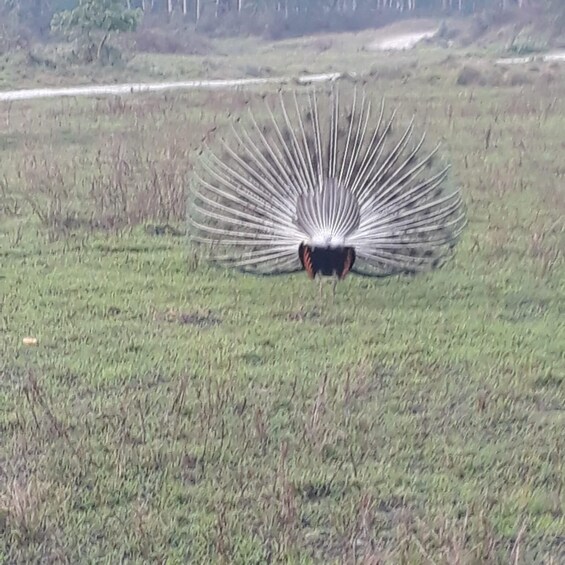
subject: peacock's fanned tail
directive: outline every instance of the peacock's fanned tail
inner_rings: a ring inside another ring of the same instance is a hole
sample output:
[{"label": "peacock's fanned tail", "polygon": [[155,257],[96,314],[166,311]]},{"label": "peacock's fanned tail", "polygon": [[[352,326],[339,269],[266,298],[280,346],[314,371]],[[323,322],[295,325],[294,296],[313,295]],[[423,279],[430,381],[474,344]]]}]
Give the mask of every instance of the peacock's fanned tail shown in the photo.
[{"label": "peacock's fanned tail", "polygon": [[348,264],[352,272],[372,277],[424,271],[438,267],[458,240],[467,221],[460,193],[448,183],[449,166],[439,164],[438,147],[426,150],[425,135],[416,136],[413,121],[397,132],[394,127],[396,111],[387,115],[383,102],[376,107],[367,95],[354,90],[347,104],[342,104],[340,91],[335,88],[329,96],[316,92],[280,94],[275,104],[266,102],[263,112],[250,108],[248,118],[233,122],[230,140],[222,140],[218,149],[204,151],[202,159],[202,171],[192,189],[189,210],[189,221],[193,241],[209,245],[212,260],[247,271],[268,274],[288,273],[305,269],[302,249],[311,249],[326,261],[334,249],[344,257],[343,250],[353,250],[354,265]]}]

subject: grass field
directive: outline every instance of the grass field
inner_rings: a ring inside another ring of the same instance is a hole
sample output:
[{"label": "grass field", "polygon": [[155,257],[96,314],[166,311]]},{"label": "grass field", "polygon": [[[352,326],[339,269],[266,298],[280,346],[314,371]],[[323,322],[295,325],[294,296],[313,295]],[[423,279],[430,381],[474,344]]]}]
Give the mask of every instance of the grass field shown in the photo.
[{"label": "grass field", "polygon": [[368,280],[348,277],[333,300],[321,298],[306,276],[260,279],[209,268],[184,237],[185,196],[202,140],[227,127],[226,113],[240,114],[252,92],[204,93],[112,99],[59,100],[0,105],[0,562],[333,563],[565,563],[565,269],[563,260],[565,204],[565,78],[562,67],[548,71],[531,68],[497,85],[456,86],[462,61],[449,59],[431,66],[414,61],[399,72],[389,60],[367,79],[366,90],[401,106],[402,119],[416,112],[417,124],[448,151],[468,207],[470,223],[453,260],[440,271],[413,279]]},{"label": "grass field", "polygon": [[275,76],[301,73],[333,71],[338,64],[341,70],[348,69],[352,71],[365,67],[375,55],[362,50],[364,45],[372,41],[375,31],[365,31],[358,34],[328,34],[317,37],[291,39],[274,43],[262,41],[256,38],[218,39],[207,42],[203,47],[207,55],[187,55],[171,53],[134,53],[127,49],[124,50],[124,60],[115,66],[83,66],[69,63],[63,54],[59,53],[61,46],[31,49],[37,53],[33,59],[25,51],[0,55],[0,90],[49,86],[136,81],[149,82],[163,80],[175,81],[205,78],[234,78],[264,76]]}]

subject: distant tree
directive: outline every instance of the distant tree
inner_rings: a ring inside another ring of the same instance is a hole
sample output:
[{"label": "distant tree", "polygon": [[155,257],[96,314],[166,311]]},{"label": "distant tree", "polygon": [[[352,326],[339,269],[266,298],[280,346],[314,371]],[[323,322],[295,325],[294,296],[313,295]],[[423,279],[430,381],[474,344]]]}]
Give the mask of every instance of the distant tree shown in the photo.
[{"label": "distant tree", "polygon": [[562,0],[551,0],[549,8],[555,17],[556,30],[563,32],[565,29],[565,2]]},{"label": "distant tree", "polygon": [[50,22],[52,17],[55,12],[72,7],[77,3],[73,0],[0,0],[0,26],[10,24],[21,31],[25,31],[37,37],[41,37],[49,31]]},{"label": "distant tree", "polygon": [[140,21],[142,14],[141,9],[129,9],[124,0],[79,0],[77,6],[71,10],[66,10],[55,14],[51,22],[51,29],[55,32],[62,33],[68,40],[78,40],[84,49],[88,60],[102,62],[103,55],[106,44],[111,35],[135,30]]}]

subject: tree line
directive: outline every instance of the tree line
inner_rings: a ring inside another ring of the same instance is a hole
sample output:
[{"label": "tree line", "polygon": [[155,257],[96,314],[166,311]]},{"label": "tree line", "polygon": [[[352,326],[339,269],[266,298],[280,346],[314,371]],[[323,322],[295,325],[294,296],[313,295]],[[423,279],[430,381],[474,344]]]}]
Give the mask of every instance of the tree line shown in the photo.
[{"label": "tree line", "polygon": [[[88,60],[100,59],[112,34],[134,30],[143,22],[149,27],[159,27],[160,23],[193,22],[200,31],[214,33],[228,22],[237,22],[230,31],[244,33],[282,23],[289,34],[298,35],[328,28],[328,21],[334,30],[347,28],[348,22],[357,29],[407,16],[441,16],[456,13],[467,14],[504,12],[510,10],[534,10],[552,15],[565,26],[565,0],[0,0],[0,49],[26,35],[42,38],[55,34],[82,44]],[[254,21],[257,25],[249,26]]]},{"label": "tree line", "polygon": [[214,17],[219,17],[228,12],[240,13],[251,17],[259,12],[273,12],[287,18],[294,14],[338,14],[373,11],[386,11],[399,14],[410,12],[428,15],[437,15],[458,12],[464,14],[472,14],[486,10],[501,11],[517,8],[522,9],[538,7],[561,11],[565,5],[564,0],[0,0],[0,16],[5,24],[9,20],[25,24],[35,31],[44,32],[49,28],[51,19],[55,14],[76,9],[83,5],[96,5],[112,13],[116,11],[137,11],[141,16],[162,15],[198,20],[206,13]]},{"label": "tree line", "polygon": [[128,9],[138,8],[145,14],[158,14],[181,15],[198,20],[204,10],[213,12],[216,17],[226,12],[242,12],[252,14],[262,11],[272,11],[288,16],[292,13],[344,13],[370,9],[382,11],[386,10],[398,13],[413,12],[434,15],[457,12],[465,14],[472,14],[486,10],[503,11],[515,8],[522,9],[540,5],[559,6],[563,0],[123,0]]}]

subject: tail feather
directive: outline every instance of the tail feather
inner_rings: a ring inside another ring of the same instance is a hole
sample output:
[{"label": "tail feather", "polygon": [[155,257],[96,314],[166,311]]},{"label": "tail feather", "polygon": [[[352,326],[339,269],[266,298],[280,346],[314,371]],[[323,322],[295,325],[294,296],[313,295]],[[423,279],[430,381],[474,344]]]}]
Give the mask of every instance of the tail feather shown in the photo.
[{"label": "tail feather", "polygon": [[296,211],[296,224],[302,232],[307,235],[311,244],[320,246],[331,245],[336,246],[343,245],[346,238],[358,228],[360,221],[360,210],[356,199],[351,192],[336,181],[328,181],[318,190],[302,194],[297,200]]},{"label": "tail feather", "polygon": [[370,276],[382,276],[433,269],[442,263],[458,240],[466,224],[464,205],[459,191],[450,187],[448,180],[449,165],[438,163],[439,146],[426,151],[426,134],[415,137],[415,119],[397,133],[395,129],[396,109],[386,118],[384,102],[375,114],[369,95],[354,90],[349,107],[344,112],[340,91],[336,89],[329,99],[314,90],[303,96],[294,91],[290,98],[282,94],[265,108],[266,119],[250,107],[247,123],[240,120],[233,124],[232,139],[223,141],[223,156],[207,150],[208,156],[202,160],[202,172],[192,190],[189,217],[193,240],[210,245],[216,262],[244,270],[266,274],[292,272],[302,269],[298,251],[300,246],[354,249],[355,257],[353,272]]}]

